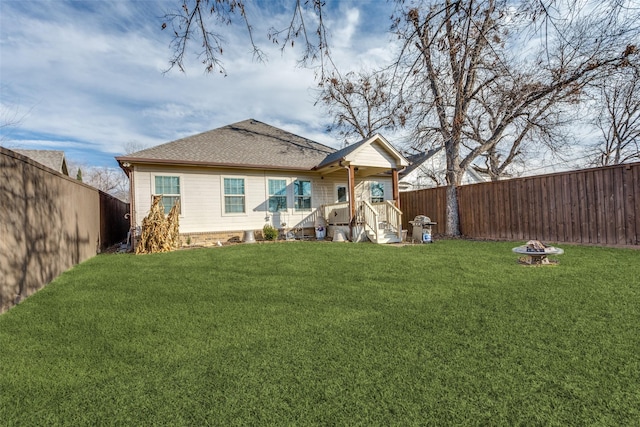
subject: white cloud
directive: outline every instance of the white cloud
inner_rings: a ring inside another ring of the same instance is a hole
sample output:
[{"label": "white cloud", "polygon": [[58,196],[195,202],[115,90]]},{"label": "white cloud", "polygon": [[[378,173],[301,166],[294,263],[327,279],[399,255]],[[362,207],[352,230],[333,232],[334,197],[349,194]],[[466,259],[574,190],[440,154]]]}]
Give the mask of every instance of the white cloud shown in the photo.
[{"label": "white cloud", "polygon": [[[270,4],[269,9],[253,9],[251,15],[255,39],[269,56],[268,63],[257,63],[252,60],[246,33],[241,25],[220,28],[228,38],[223,60],[229,76],[206,74],[195,56],[189,56],[185,75],[175,71],[161,73],[168,66],[170,34],[160,30],[162,13],[170,7],[179,7],[179,0],[158,2],[3,2],[0,20],[0,64],[2,105],[29,112],[7,138],[15,146],[69,149],[87,163],[102,164],[113,162],[113,155],[123,152],[125,144],[133,141],[147,146],[154,145],[249,118],[253,118],[330,145],[340,144],[324,132],[328,119],[320,108],[314,106],[314,70],[297,68],[297,47],[283,53],[266,39],[269,26],[284,27],[290,18],[290,3]],[[327,20],[334,29],[332,51],[342,69],[357,68],[363,63],[374,63],[390,53],[384,42],[386,35],[378,29],[388,26],[384,13],[376,31],[372,22],[362,25],[362,9],[377,3],[347,2],[328,12]]]}]

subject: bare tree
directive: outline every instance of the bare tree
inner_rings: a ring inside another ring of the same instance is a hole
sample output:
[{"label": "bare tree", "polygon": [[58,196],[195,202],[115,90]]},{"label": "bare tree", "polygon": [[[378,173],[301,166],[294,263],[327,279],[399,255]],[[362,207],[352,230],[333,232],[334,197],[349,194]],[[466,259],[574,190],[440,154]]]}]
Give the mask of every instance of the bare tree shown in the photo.
[{"label": "bare tree", "polygon": [[[208,73],[216,70],[227,75],[221,58],[224,52],[225,39],[219,27],[223,25],[230,25],[239,19],[246,30],[254,59],[258,61],[266,61],[266,55],[255,41],[253,27],[249,20],[247,2],[243,0],[181,0],[179,9],[165,13],[162,29],[171,29],[173,38],[170,46],[173,52],[170,61],[169,70],[176,67],[181,71],[185,71],[184,64],[185,57],[189,55],[188,46],[193,43],[201,48],[196,54]],[[328,37],[323,18],[325,0],[293,0],[291,19],[283,28],[271,27],[267,35],[268,40],[284,49],[288,46],[294,48],[296,40],[302,40],[303,49],[299,62],[304,66],[319,62],[321,67],[321,73],[324,77],[325,63],[328,58]],[[316,17],[310,23],[305,17],[308,11]]]},{"label": "bare tree", "polygon": [[384,129],[389,130],[400,126],[404,126],[411,111],[411,106],[403,101],[401,95],[393,92],[391,76],[382,71],[370,71],[350,72],[343,76],[336,71],[320,82],[320,90],[318,99],[326,108],[329,115],[333,120],[327,130],[341,137],[345,146],[355,138],[367,138]]},{"label": "bare tree", "polygon": [[128,201],[129,192],[128,179],[122,170],[118,168],[100,167],[93,166],[86,169],[83,173],[83,182],[88,184],[104,192],[124,201]]},{"label": "bare tree", "polygon": [[[481,88],[472,101],[463,130],[463,144],[467,153],[461,165],[465,170],[471,167],[495,180],[514,174],[513,164],[523,165],[528,156],[530,148],[538,149],[542,146],[555,155],[565,146],[569,138],[564,132],[571,116],[567,111],[580,101],[575,87],[567,87],[562,90],[557,90],[535,102],[512,117],[513,111],[517,106],[522,88],[537,81],[532,73],[524,73],[515,67],[506,74],[506,79],[502,76],[486,86]],[[479,158],[483,160],[484,167],[473,162]],[[478,147],[484,150],[478,154]]]},{"label": "bare tree", "polygon": [[77,178],[80,177],[82,182],[128,203],[129,197],[129,182],[127,177],[120,168],[112,168],[104,166],[90,166],[83,163],[68,161],[68,165],[70,176],[76,175]]},{"label": "bare tree", "polygon": [[598,116],[594,119],[594,123],[602,133],[602,140],[595,147],[594,163],[601,166],[611,165],[640,160],[640,67],[634,66],[623,70],[617,75],[602,82],[599,88],[601,106]]},{"label": "bare tree", "polygon": [[148,146],[144,144],[137,141],[131,140],[130,140],[123,145],[124,153],[128,155],[145,149],[149,147]]},{"label": "bare tree", "polygon": [[[523,142],[535,132],[545,134],[559,113],[561,103],[579,100],[586,86],[627,65],[631,57],[638,55],[638,9],[626,0],[607,0],[600,2],[580,2],[576,0],[417,0],[410,2],[396,0],[396,11],[392,17],[392,30],[401,44],[393,77],[401,77],[399,93],[411,94],[411,120],[406,123],[412,128],[417,142],[425,147],[444,146],[447,162],[447,235],[460,234],[457,192],[464,170],[482,155],[488,160],[487,169],[498,177],[520,154]],[[169,63],[182,69],[187,44],[194,39],[202,46],[199,56],[207,71],[224,70],[220,61],[224,42],[209,19],[226,24],[232,23],[232,17],[240,17],[247,29],[254,54],[260,61],[265,57],[254,41],[245,3],[241,0],[182,0],[182,10],[167,15],[163,28],[172,27],[174,55]],[[270,40],[283,47],[292,46],[296,40],[303,39],[302,65],[320,62],[320,80],[326,84],[327,64],[332,65],[323,15],[325,8],[324,0],[295,1],[291,21],[284,29],[269,32]],[[364,126],[367,108],[363,116],[348,107],[359,105],[351,90],[343,91],[350,97],[345,104],[339,92],[334,92],[336,104],[346,112],[333,125],[359,125],[352,134],[365,133],[376,126]],[[305,11],[315,15],[313,32],[308,28]],[[488,108],[499,109],[500,114],[487,113]],[[519,52],[517,46],[527,45],[528,49]],[[337,79],[334,89],[343,83]]]},{"label": "bare tree", "polygon": [[[405,77],[404,92],[418,95],[414,103],[415,137],[426,145],[436,143],[444,144],[447,161],[447,207],[446,232],[450,235],[460,234],[457,189],[465,170],[479,156],[494,151],[509,129],[521,129],[520,134],[525,136],[536,120],[542,119],[550,108],[560,100],[578,96],[589,82],[625,65],[629,56],[637,54],[636,45],[628,44],[629,34],[619,30],[617,16],[573,16],[563,24],[561,34],[547,35],[538,55],[522,55],[506,47],[522,36],[521,29],[531,30],[529,13],[513,13],[513,2],[497,0],[459,1],[446,0],[436,2],[424,1],[401,7],[396,15],[393,28],[403,44],[397,63],[398,71]],[[498,83],[508,88],[501,100],[506,102],[499,115],[486,115],[487,120],[494,120],[490,127],[480,128],[475,120],[483,115],[478,109],[499,108],[499,104],[483,103],[481,95]],[[535,74],[523,75],[518,69],[535,70]]]},{"label": "bare tree", "polygon": [[7,144],[10,139],[11,132],[20,126],[31,110],[26,113],[20,113],[19,107],[10,108],[10,107],[0,104],[0,145]]}]

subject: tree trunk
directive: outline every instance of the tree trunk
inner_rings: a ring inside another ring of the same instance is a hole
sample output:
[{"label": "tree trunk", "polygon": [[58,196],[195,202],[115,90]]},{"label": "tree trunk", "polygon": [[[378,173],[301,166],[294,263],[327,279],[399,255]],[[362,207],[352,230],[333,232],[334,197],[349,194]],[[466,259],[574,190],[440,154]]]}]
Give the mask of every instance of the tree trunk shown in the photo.
[{"label": "tree trunk", "polygon": [[459,215],[458,202],[457,185],[455,183],[448,183],[446,189],[446,235],[451,236],[460,236],[460,232]]},{"label": "tree trunk", "polygon": [[457,187],[461,181],[464,170],[460,169],[458,160],[459,152],[459,145],[454,144],[450,144],[446,147],[447,153],[446,194],[446,212],[445,235],[454,237],[460,235],[459,213],[459,209]]}]

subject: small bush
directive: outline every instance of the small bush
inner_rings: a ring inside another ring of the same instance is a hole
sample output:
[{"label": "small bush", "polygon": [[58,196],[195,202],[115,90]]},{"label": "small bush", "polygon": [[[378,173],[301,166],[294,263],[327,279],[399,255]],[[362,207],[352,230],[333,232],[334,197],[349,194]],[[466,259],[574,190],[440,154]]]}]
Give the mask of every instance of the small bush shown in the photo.
[{"label": "small bush", "polygon": [[272,240],[270,241],[276,240],[278,233],[277,229],[276,229],[272,226],[268,224],[266,224],[263,228],[263,236],[265,240]]}]

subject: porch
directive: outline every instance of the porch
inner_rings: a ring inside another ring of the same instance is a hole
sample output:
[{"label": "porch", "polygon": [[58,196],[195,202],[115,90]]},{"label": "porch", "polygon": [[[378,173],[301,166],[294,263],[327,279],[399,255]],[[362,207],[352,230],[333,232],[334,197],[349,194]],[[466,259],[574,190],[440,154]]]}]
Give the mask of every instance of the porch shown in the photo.
[{"label": "porch", "polygon": [[355,203],[355,215],[351,217],[351,211],[349,202],[334,203],[323,205],[320,209],[321,216],[326,223],[330,237],[334,237],[336,232],[344,232],[347,238],[354,242],[369,241],[380,244],[402,242],[403,238],[402,231],[402,212],[397,207],[394,201],[388,200],[376,203],[363,200]]},{"label": "porch", "polygon": [[[347,182],[342,194],[338,193],[336,202],[322,205],[320,209],[332,237],[337,230],[344,232],[351,241],[369,240],[375,243],[396,243],[402,241],[402,213],[399,207],[399,192],[398,173],[408,165],[408,161],[380,135],[378,134],[331,154],[314,169],[324,177],[344,176]],[[391,184],[390,192],[385,191],[383,181]]]}]

